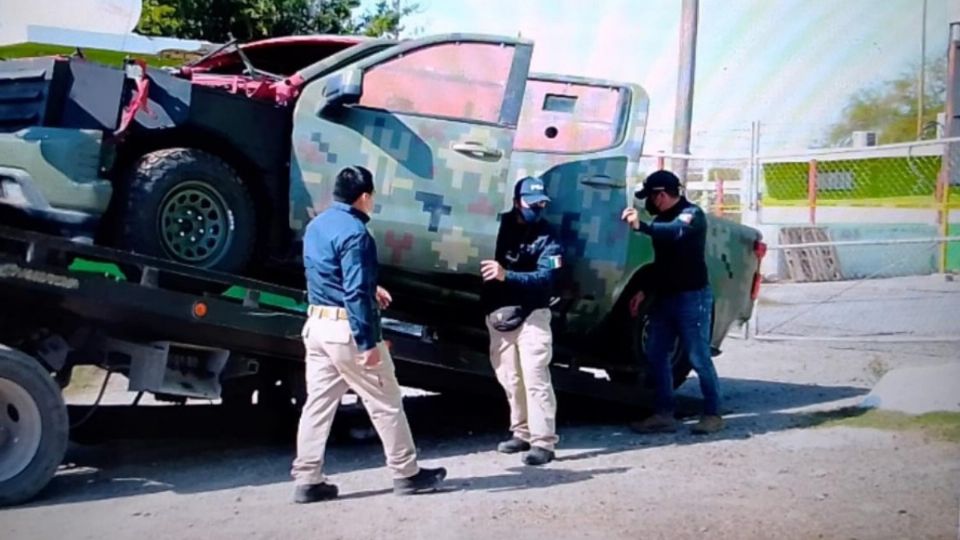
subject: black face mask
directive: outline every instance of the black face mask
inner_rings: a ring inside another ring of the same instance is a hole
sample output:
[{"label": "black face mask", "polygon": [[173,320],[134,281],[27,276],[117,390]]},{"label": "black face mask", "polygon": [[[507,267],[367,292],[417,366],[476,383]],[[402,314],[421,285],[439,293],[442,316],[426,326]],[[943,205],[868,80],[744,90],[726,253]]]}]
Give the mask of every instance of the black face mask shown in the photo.
[{"label": "black face mask", "polygon": [[519,208],[521,216],[524,222],[528,224],[532,224],[538,222],[542,217],[543,212],[544,208],[539,206],[531,208],[521,207]]},{"label": "black face mask", "polygon": [[650,215],[654,216],[659,214],[659,210],[655,204],[653,197],[646,197],[644,205],[645,209]]}]

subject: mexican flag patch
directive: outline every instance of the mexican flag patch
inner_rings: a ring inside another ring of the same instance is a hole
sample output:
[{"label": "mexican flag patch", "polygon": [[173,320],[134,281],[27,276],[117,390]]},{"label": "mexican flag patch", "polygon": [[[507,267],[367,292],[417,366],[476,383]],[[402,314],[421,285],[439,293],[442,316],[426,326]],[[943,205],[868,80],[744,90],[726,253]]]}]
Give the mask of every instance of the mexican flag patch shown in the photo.
[{"label": "mexican flag patch", "polygon": [[558,255],[548,257],[548,261],[550,269],[558,269],[562,267],[562,256]]}]

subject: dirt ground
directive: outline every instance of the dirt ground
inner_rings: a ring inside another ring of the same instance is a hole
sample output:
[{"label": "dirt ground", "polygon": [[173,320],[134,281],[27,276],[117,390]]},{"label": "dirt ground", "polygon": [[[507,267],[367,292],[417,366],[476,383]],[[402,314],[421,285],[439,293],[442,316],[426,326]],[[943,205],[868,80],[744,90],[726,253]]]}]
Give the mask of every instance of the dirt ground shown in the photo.
[{"label": "dirt ground", "polygon": [[[505,432],[506,416],[500,400],[466,400],[443,396],[409,397],[407,408],[424,464],[447,466],[450,474],[445,492],[409,498],[394,497],[377,440],[350,440],[342,434],[359,420],[356,411],[345,411],[338,422],[338,436],[328,451],[328,470],[343,495],[338,501],[302,506],[292,504],[288,469],[293,453],[292,434],[277,439],[251,429],[251,434],[213,430],[205,407],[150,407],[148,437],[133,438],[121,421],[108,441],[71,447],[67,463],[40,499],[28,505],[0,511],[0,537],[6,540],[168,538],[186,539],[305,538],[622,539],[651,538],[957,538],[960,492],[960,443],[940,440],[920,432],[818,426],[816,411],[833,411],[859,402],[883,373],[898,366],[960,362],[959,344],[902,345],[773,343],[730,339],[718,362],[729,429],[712,437],[696,438],[685,431],[675,435],[638,436],[622,427],[632,412],[561,400],[559,460],[542,469],[521,466],[518,457],[497,455],[492,449]],[[696,379],[683,386],[682,409],[692,416],[698,407]]]}]

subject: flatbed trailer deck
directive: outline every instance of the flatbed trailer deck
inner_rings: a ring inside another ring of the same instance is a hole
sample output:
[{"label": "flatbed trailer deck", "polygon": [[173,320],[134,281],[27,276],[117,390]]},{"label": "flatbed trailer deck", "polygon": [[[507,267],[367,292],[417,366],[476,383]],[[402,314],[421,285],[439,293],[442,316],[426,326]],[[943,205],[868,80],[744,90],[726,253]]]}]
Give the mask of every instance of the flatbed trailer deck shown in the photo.
[{"label": "flatbed trailer deck", "polygon": [[[303,349],[300,333],[306,317],[305,291],[99,246],[88,245],[32,231],[0,226],[0,403],[8,412],[0,412],[0,504],[14,504],[34,496],[54,473],[65,451],[69,427],[61,390],[69,384],[73,367],[91,364],[128,377],[131,392],[154,394],[158,399],[177,402],[222,399],[224,404],[281,406],[295,411],[303,399]],[[474,393],[498,396],[494,376],[485,352],[439,340],[431,329],[385,319],[384,337],[392,352],[401,385],[439,392]],[[551,366],[557,392],[631,405],[638,404],[648,396],[639,386],[612,382],[594,372],[581,369],[560,354]]]}]

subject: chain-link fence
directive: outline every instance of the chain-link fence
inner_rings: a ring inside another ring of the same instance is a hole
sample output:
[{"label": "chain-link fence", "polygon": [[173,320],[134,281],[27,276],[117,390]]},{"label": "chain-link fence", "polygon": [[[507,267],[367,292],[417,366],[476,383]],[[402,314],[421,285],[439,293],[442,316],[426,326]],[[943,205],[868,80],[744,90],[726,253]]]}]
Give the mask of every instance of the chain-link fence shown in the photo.
[{"label": "chain-link fence", "polygon": [[951,280],[948,273],[960,270],[960,242],[951,233],[951,218],[960,219],[954,211],[960,204],[960,147],[956,138],[881,146],[813,151],[795,155],[767,156],[756,159],[759,193],[755,225],[763,232],[771,248],[762,270],[770,283],[764,285],[753,327],[758,337],[791,338],[929,340],[960,339],[960,283]]},{"label": "chain-link fence", "polygon": [[660,153],[644,156],[641,160],[638,175],[641,179],[653,171],[662,169],[679,170],[681,177],[685,180],[686,196],[705,211],[737,222],[741,222],[744,201],[748,200],[747,193],[751,184],[752,165],[750,158],[713,157],[705,157],[675,154]]},{"label": "chain-link fence", "polygon": [[760,229],[769,248],[761,270],[765,280],[750,329],[756,337],[772,339],[823,339],[960,340],[960,280],[952,280],[960,268],[960,138],[890,145],[810,151],[792,154],[738,158],[710,158],[665,154],[644,156],[639,177],[659,168],[684,171],[688,196],[709,212]]},{"label": "chain-link fence", "polygon": [[784,247],[768,263],[766,273],[779,279],[801,282],[905,276],[957,270],[960,265],[960,255],[949,242],[951,210],[960,206],[960,166],[957,140],[940,140],[861,148],[848,148],[760,158],[756,159],[756,171],[760,179],[759,209],[756,224],[773,244]]}]

